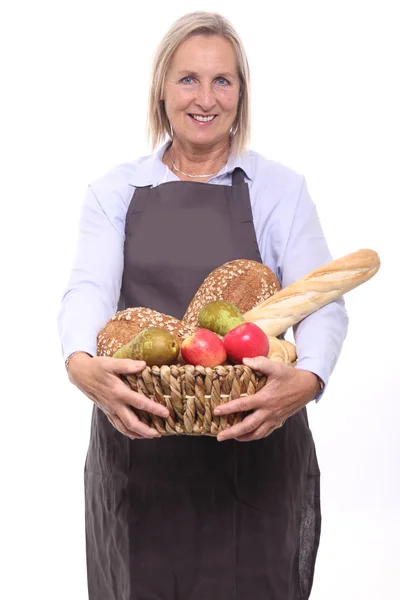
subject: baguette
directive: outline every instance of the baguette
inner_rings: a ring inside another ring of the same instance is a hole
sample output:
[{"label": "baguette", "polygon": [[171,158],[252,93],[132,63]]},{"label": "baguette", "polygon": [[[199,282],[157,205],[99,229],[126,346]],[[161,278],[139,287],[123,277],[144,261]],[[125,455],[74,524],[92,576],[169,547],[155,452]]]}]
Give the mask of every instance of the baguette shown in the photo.
[{"label": "baguette", "polygon": [[267,335],[278,336],[314,312],[370,279],[376,274],[380,267],[380,260],[378,255],[374,250],[362,249],[330,262],[314,270],[304,277],[286,287],[244,314],[245,320],[256,323]]}]

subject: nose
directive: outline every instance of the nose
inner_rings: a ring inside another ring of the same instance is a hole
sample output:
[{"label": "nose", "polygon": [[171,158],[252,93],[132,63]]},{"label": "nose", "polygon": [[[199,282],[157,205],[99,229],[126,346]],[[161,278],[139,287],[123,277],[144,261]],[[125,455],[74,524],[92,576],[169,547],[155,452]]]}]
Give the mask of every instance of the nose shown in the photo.
[{"label": "nose", "polygon": [[198,86],[196,98],[196,104],[201,108],[203,112],[208,112],[214,107],[216,102],[213,88],[212,83],[207,83],[203,82]]}]

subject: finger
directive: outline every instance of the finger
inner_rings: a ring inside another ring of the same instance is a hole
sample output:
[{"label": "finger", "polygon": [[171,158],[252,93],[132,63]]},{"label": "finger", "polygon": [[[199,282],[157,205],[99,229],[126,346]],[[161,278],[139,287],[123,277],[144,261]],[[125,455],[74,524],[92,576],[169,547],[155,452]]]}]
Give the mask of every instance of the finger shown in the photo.
[{"label": "finger", "polygon": [[143,371],[146,366],[146,361],[140,361],[128,359],[111,358],[111,362],[109,363],[114,373],[126,375],[136,373]]},{"label": "finger", "polygon": [[272,433],[277,427],[272,426],[270,422],[265,423],[265,422],[252,432],[238,437],[235,439],[240,442],[245,442],[258,440],[266,437]]},{"label": "finger", "polygon": [[129,431],[131,435],[137,436],[139,435],[149,439],[156,437],[162,437],[155,428],[151,427],[146,424],[141,422],[131,409],[128,407],[122,407],[119,411],[118,416],[127,430]]},{"label": "finger", "polygon": [[253,410],[260,407],[261,399],[254,395],[249,395],[228,402],[217,406],[214,410],[214,414],[218,416],[228,414]]},{"label": "finger", "polygon": [[254,370],[259,371],[266,375],[277,375],[280,371],[281,364],[268,358],[261,356],[257,357],[251,358],[243,358],[242,363]]},{"label": "finger", "polygon": [[125,403],[136,408],[136,409],[145,411],[163,418],[167,418],[170,416],[168,408],[158,403],[142,394],[138,392],[134,392],[129,389],[127,385],[123,384],[123,399]]},{"label": "finger", "polygon": [[250,415],[245,418],[242,422],[232,426],[219,433],[217,437],[217,441],[224,441],[228,439],[236,438],[246,434],[249,434],[259,427],[263,420],[263,416],[260,411],[256,411]]},{"label": "finger", "polygon": [[276,430],[281,428],[285,424],[286,420],[285,418],[280,422],[276,422],[273,424],[264,421],[259,427],[250,434],[246,434],[237,439],[236,437],[237,441],[243,441],[243,442],[261,439],[268,436]]},{"label": "finger", "polygon": [[167,418],[171,415],[170,414],[168,408],[158,403],[153,400],[148,398],[142,394],[134,392],[133,391],[134,397],[131,398],[129,403],[139,410],[142,410],[160,417]]},{"label": "finger", "polygon": [[107,414],[107,418],[114,428],[122,434],[128,437],[133,440],[136,439],[136,436],[133,436],[132,432],[129,431],[124,425],[117,415],[112,416]]}]

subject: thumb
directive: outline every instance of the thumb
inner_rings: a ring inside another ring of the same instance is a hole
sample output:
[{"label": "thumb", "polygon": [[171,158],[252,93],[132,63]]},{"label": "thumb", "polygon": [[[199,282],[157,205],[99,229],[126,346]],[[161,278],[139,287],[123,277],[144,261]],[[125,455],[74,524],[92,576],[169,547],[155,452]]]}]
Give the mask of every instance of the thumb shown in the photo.
[{"label": "thumb", "polygon": [[113,366],[114,372],[122,375],[126,375],[143,371],[146,366],[146,361],[141,361],[129,359],[120,359],[116,358]]},{"label": "thumb", "polygon": [[257,356],[259,357],[247,358],[243,358],[242,363],[254,370],[260,371],[262,373],[266,375],[272,375],[276,373],[277,363],[268,358],[264,356]]}]

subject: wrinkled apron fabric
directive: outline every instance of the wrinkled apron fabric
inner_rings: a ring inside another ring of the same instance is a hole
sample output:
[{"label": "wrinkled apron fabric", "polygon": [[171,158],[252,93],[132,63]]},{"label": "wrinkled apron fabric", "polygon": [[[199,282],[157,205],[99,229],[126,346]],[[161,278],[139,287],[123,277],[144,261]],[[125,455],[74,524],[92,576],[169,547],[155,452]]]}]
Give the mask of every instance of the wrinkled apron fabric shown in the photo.
[{"label": "wrinkled apron fabric", "polygon": [[[90,600],[306,600],[310,594],[320,533],[319,469],[305,408],[291,417],[283,427],[264,439],[246,444],[232,440],[220,443],[210,437],[168,437],[152,440],[131,440],[114,429],[100,410],[94,406],[90,441],[85,467],[85,492],[88,588]],[[124,272],[119,309],[142,305],[181,319],[198,287],[213,269],[230,260],[244,258],[261,262],[254,228],[248,187],[241,169],[235,169],[230,186],[185,182],[168,182],[156,187],[136,188],[127,213]]]}]

